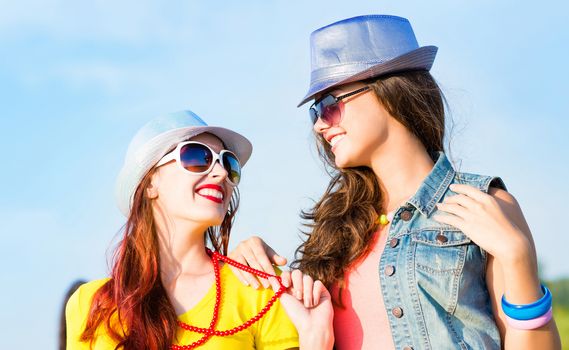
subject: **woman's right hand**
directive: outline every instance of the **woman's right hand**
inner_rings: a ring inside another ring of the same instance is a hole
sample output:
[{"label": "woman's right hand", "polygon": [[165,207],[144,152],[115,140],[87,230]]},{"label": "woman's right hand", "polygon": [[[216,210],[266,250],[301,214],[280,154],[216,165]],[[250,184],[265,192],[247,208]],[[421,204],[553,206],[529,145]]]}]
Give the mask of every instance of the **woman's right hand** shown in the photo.
[{"label": "woman's right hand", "polygon": [[[300,349],[332,349],[334,344],[333,319],[333,308],[330,294],[320,280],[315,281],[308,275],[304,274],[299,270],[281,272],[281,278],[282,284],[288,288],[286,292],[281,295],[280,302],[292,322],[295,326],[299,334]],[[271,277],[269,280],[274,291],[278,290],[280,285],[275,277]]]},{"label": "woman's right hand", "polygon": [[[286,265],[287,259],[279,255],[259,237],[253,236],[245,240],[240,242],[234,250],[228,254],[228,257],[242,264],[275,276],[275,271],[272,265],[282,266]],[[262,284],[264,288],[268,288],[271,284],[265,279],[258,279],[255,275],[251,274],[230,265],[233,272],[244,285],[249,285],[256,289]]]}]

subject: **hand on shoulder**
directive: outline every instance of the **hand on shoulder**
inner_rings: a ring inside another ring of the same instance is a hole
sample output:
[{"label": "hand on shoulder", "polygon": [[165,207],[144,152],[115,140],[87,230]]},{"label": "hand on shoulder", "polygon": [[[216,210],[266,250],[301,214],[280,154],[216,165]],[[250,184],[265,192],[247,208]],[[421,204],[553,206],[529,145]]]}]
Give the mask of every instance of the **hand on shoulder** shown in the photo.
[{"label": "hand on shoulder", "polygon": [[453,184],[450,189],[458,194],[446,198],[442,203],[437,204],[437,208],[440,212],[435,214],[433,218],[438,221],[455,227],[464,232],[471,240],[501,262],[509,263],[520,259],[535,258],[535,252],[532,237],[520,207],[515,198],[509,193],[501,189],[491,188],[488,194],[478,189],[468,185],[458,184]]}]

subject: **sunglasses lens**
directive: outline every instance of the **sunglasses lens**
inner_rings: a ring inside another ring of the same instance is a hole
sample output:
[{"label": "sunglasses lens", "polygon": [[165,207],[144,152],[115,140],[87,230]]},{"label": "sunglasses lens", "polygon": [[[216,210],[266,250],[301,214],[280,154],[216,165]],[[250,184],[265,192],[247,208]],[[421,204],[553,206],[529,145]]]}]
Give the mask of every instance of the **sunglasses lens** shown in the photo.
[{"label": "sunglasses lens", "polygon": [[[205,145],[197,143],[190,143],[181,147],[180,152],[180,159],[182,167],[190,172],[195,173],[204,173],[211,169],[213,158],[213,152]],[[228,173],[228,179],[232,184],[236,185],[240,182],[241,174],[241,166],[236,156],[232,152],[226,151],[222,151],[220,157],[221,157],[220,162],[222,166]]]},{"label": "sunglasses lens", "polygon": [[313,125],[316,124],[318,118],[318,114],[316,110],[316,106],[311,106],[309,110],[310,118],[312,122]]},{"label": "sunglasses lens", "polygon": [[337,103],[334,97],[330,95],[328,95],[319,103],[321,107],[321,118],[326,125],[331,126],[335,126],[340,123],[341,117],[341,112],[340,108],[339,103]]},{"label": "sunglasses lens", "polygon": [[327,95],[317,103],[310,108],[310,116],[313,123],[315,125],[319,117],[327,126],[335,126],[339,124],[341,119],[342,114],[340,105],[341,101],[336,103],[336,99],[331,95]]},{"label": "sunglasses lens", "polygon": [[241,166],[236,156],[229,152],[224,152],[222,158],[223,167],[227,172],[229,181],[235,185],[239,184],[241,176]]},{"label": "sunglasses lens", "polygon": [[198,144],[188,144],[183,146],[180,150],[180,157],[181,165],[187,170],[191,172],[199,173],[207,171],[211,165],[213,157],[211,152],[206,146]]}]

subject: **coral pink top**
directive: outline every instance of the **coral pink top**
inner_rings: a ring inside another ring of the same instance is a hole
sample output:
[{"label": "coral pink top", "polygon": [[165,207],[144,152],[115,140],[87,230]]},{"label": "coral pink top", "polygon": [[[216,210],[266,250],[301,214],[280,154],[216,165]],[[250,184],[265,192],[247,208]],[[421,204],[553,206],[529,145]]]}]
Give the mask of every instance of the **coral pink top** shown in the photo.
[{"label": "coral pink top", "polygon": [[[334,321],[335,343],[336,349],[341,350],[370,349],[395,349],[381,291],[379,276],[379,262],[386,243],[388,230],[386,229],[380,234],[376,233],[373,249],[365,258],[354,266],[345,276],[346,287],[343,292],[342,297],[345,309],[334,307]],[[338,292],[337,288],[332,288],[334,293]]]}]

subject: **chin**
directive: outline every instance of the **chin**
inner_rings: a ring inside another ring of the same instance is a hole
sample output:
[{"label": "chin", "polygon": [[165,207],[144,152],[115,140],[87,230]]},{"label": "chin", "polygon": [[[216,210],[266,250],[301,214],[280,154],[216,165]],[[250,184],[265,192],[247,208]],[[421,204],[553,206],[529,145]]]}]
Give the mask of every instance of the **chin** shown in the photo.
[{"label": "chin", "polygon": [[219,218],[202,218],[199,220],[198,221],[208,226],[209,227],[219,226],[222,224],[223,220],[223,218],[219,219]]},{"label": "chin", "polygon": [[341,144],[336,150],[334,160],[336,167],[341,169],[358,167],[363,166],[369,166],[366,161],[367,157],[365,149],[360,147],[350,147],[350,144]]},{"label": "chin", "polygon": [[199,222],[208,226],[218,226],[222,223],[225,216],[225,212],[222,212],[218,210],[212,209],[201,208],[198,210],[194,209],[194,210],[188,212],[185,216],[186,218],[191,220],[195,222]]},{"label": "chin", "polygon": [[347,162],[340,160],[337,158],[335,160],[335,166],[340,169],[343,169],[348,167]]},{"label": "chin", "polygon": [[353,167],[353,152],[352,148],[345,138],[339,142],[340,143],[333,153],[334,153],[334,160],[336,167],[341,169],[351,167]]},{"label": "chin", "polygon": [[348,157],[344,154],[339,152],[335,157],[334,160],[336,167],[341,169],[353,167],[358,166],[354,164],[353,160]]},{"label": "chin", "polygon": [[206,221],[210,223],[210,226],[218,226],[222,224],[225,214],[226,213],[221,214],[217,213],[215,214],[210,216],[206,218],[204,216],[204,221]]}]

